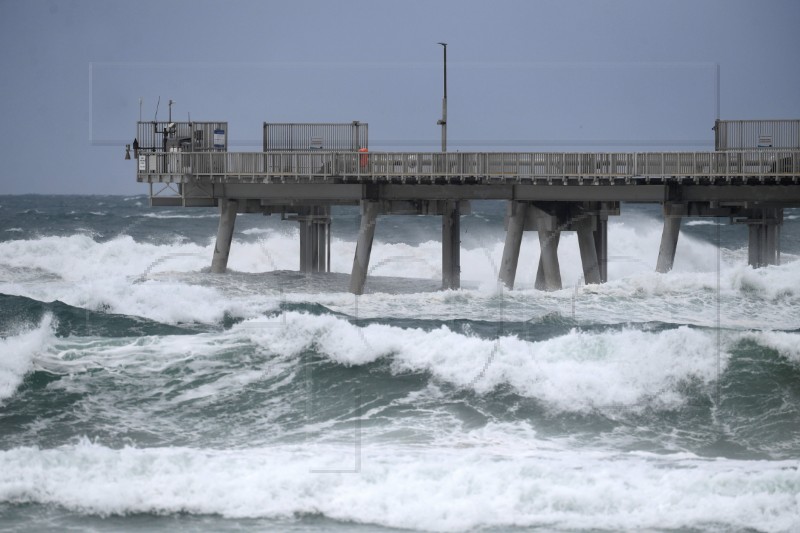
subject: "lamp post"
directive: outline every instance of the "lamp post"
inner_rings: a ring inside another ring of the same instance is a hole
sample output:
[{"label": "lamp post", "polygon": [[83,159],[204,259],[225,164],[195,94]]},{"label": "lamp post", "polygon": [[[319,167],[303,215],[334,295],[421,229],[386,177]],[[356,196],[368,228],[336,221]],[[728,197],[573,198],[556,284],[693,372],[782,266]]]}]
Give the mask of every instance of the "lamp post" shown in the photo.
[{"label": "lamp post", "polygon": [[[442,212],[442,288],[451,290],[460,288],[460,202],[456,200],[445,200]],[[442,152],[446,154],[447,148],[447,43],[439,42],[443,46],[444,70],[444,88],[442,104],[442,117],[437,123],[442,127]],[[447,162],[447,154],[442,155],[441,171],[445,174],[449,172]]]},{"label": "lamp post", "polygon": [[438,44],[443,45],[443,55],[444,61],[443,65],[444,71],[444,88],[442,106],[442,118],[436,123],[442,127],[442,152],[447,152],[447,43],[439,42]]}]

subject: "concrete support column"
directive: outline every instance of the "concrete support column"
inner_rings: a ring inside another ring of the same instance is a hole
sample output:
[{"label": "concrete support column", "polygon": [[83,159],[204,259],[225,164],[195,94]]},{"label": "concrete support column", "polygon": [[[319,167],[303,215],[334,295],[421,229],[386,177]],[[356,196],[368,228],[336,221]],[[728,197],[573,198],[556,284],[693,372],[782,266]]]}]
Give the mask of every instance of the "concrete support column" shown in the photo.
[{"label": "concrete support column", "polygon": [[595,239],[592,226],[592,218],[586,217],[577,224],[577,234],[585,282],[587,284],[598,284],[602,282],[595,243]]},{"label": "concrete support column", "polygon": [[662,235],[656,267],[656,271],[660,273],[668,273],[673,267],[675,254],[680,231],[681,220],[682,216],[676,216],[665,214]]},{"label": "concrete support column", "polygon": [[444,202],[444,209],[442,215],[442,289],[460,289],[460,201],[448,200]]},{"label": "concrete support column", "polygon": [[560,290],[562,286],[559,263],[557,253],[558,244],[560,239],[560,231],[552,231],[538,230],[541,252],[535,285],[536,289],[549,291]]},{"label": "concrete support column", "polygon": [[761,208],[754,209],[747,221],[749,232],[748,263],[755,268],[770,265],[780,264],[780,229],[783,217],[783,210],[779,208]]},{"label": "concrete support column", "polygon": [[513,289],[523,234],[527,211],[527,202],[511,201],[509,204],[509,210],[508,225],[499,274],[499,281],[505,285],[508,289]]},{"label": "concrete support column", "polygon": [[312,233],[312,221],[310,217],[306,216],[298,216],[299,232],[299,244],[300,248],[299,261],[299,270],[303,273],[308,273],[312,272],[312,265],[314,237]]},{"label": "concrete support column", "polygon": [[329,240],[330,228],[330,208],[326,206],[316,206],[309,209],[306,214],[298,216],[300,235],[300,271],[308,273],[329,271],[329,250],[330,244]]},{"label": "concrete support column", "polygon": [[218,230],[215,246],[212,259],[211,270],[212,273],[224,273],[226,272],[238,206],[238,201],[222,198],[219,200],[220,216]]},{"label": "concrete support column", "polygon": [[368,271],[370,255],[373,242],[376,220],[380,204],[373,201],[362,201],[361,206],[362,212],[359,232],[351,276],[350,283],[350,292],[357,295],[362,295]]},{"label": "concrete support column", "polygon": [[608,220],[605,216],[601,215],[596,217],[596,222],[593,236],[597,259],[601,284],[607,282],[608,278],[608,255],[607,246],[608,242],[607,235]]}]

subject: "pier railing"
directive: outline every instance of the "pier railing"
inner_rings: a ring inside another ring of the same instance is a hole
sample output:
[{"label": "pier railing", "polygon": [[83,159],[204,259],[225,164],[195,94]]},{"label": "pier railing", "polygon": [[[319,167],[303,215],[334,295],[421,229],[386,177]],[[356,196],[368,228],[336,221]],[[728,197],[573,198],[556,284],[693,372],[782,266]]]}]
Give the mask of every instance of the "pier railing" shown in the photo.
[{"label": "pier railing", "polygon": [[194,153],[181,152],[140,154],[138,175],[150,174],[203,177],[225,180],[252,177],[325,179],[330,178],[456,178],[460,177],[481,178],[615,177],[620,178],[655,177],[741,177],[800,176],[800,150],[753,150],[749,151],[704,152],[587,153],[451,152],[446,153],[430,152],[216,152]]}]

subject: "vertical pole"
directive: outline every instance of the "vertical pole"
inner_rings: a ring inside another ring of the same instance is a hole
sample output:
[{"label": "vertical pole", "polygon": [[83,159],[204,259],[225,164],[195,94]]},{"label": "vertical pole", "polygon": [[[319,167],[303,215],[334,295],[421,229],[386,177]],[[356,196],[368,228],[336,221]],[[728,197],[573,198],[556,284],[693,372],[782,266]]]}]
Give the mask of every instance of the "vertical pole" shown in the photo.
[{"label": "vertical pole", "polygon": [[317,236],[317,260],[315,266],[317,272],[326,272],[327,259],[326,254],[327,249],[326,238],[327,234],[325,228],[326,224],[324,218],[317,221],[315,225],[315,232]]},{"label": "vertical pole", "polygon": [[509,212],[507,233],[504,246],[499,275],[499,281],[505,285],[508,289],[513,289],[523,234],[525,221],[527,213],[527,202],[510,201],[508,205]]},{"label": "vertical pole", "polygon": [[596,252],[600,276],[600,282],[604,283],[608,281],[608,255],[607,246],[608,242],[607,235],[608,220],[606,215],[598,215],[596,218],[596,228],[594,232],[594,241]]},{"label": "vertical pole", "polygon": [[676,216],[665,214],[664,222],[656,268],[656,272],[662,273],[666,273],[672,270],[680,231],[681,220],[681,216]]},{"label": "vertical pole", "polygon": [[721,112],[720,105],[720,90],[721,86],[720,73],[720,64],[716,62],[715,69],[715,75],[716,105],[716,120],[719,121]]},{"label": "vertical pole", "polygon": [[761,249],[761,233],[762,225],[758,224],[748,224],[748,231],[749,236],[748,243],[748,264],[754,268],[757,268],[761,266],[761,258],[762,254]]},{"label": "vertical pole", "polygon": [[362,295],[368,270],[375,229],[376,220],[380,203],[372,201],[362,201],[362,211],[360,227],[350,282],[350,292],[357,295]]},{"label": "vertical pole", "polygon": [[211,273],[224,273],[226,272],[238,206],[238,201],[222,198],[219,200],[220,212],[220,217],[217,236],[212,260]]},{"label": "vertical pole", "polygon": [[557,253],[558,244],[560,239],[560,231],[553,231],[539,230],[538,233],[541,251],[540,260],[540,270],[543,275],[543,280],[537,279],[537,284],[547,291],[560,290],[562,286],[559,263]]},{"label": "vertical pole", "polygon": [[442,215],[442,289],[460,289],[460,204],[458,200],[446,200],[444,203],[444,209]]},{"label": "vertical pole", "polygon": [[763,251],[764,249],[763,265],[776,265],[777,263],[776,234],[777,224],[775,224],[774,219],[769,221],[770,223],[764,225],[765,235]]},{"label": "vertical pole", "polygon": [[326,206],[320,206],[315,209],[316,219],[317,253],[316,272],[330,272],[329,266],[330,262],[329,251],[330,245],[329,241],[330,227],[330,207]]},{"label": "vertical pole", "polygon": [[303,273],[309,273],[311,270],[312,244],[312,237],[310,229],[310,221],[308,213],[303,215],[298,216],[299,237],[299,246],[300,250],[299,259],[299,271]]},{"label": "vertical pole", "polygon": [[577,234],[584,276],[584,280],[586,284],[598,284],[602,282],[593,232],[592,223],[592,219],[587,216],[582,220],[578,222]]},{"label": "vertical pole", "polygon": [[443,45],[444,69],[444,75],[443,77],[444,87],[442,105],[442,117],[439,123],[441,125],[442,145],[442,152],[447,152],[447,43],[441,42],[437,44]]},{"label": "vertical pole", "polygon": [[331,272],[331,224],[330,219],[326,226],[326,268],[325,272]]}]

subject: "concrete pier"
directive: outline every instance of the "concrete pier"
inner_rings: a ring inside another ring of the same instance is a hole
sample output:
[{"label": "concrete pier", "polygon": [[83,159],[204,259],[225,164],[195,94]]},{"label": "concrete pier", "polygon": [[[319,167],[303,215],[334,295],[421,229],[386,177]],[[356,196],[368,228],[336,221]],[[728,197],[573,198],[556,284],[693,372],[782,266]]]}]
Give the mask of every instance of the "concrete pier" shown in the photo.
[{"label": "concrete pier", "polygon": [[[460,216],[469,213],[471,201],[500,200],[509,202],[508,232],[497,278],[509,288],[514,286],[523,231],[538,231],[541,250],[535,287],[547,290],[562,288],[557,251],[561,231],[577,231],[584,277],[588,284],[607,281],[608,216],[617,215],[623,202],[662,204],[665,216],[656,271],[667,272],[673,267],[682,216],[726,218],[749,226],[749,263],[755,267],[780,263],[780,230],[784,208],[800,207],[800,147],[797,143],[800,120],[744,121],[715,121],[715,151],[685,152],[368,152],[367,123],[264,123],[263,151],[229,152],[227,122],[176,122],[138,121],[135,147],[137,182],[148,184],[150,204],[155,207],[220,207],[220,219],[211,270],[216,273],[226,272],[237,212],[279,216],[300,223],[300,271],[309,273],[330,271],[330,206],[362,206],[361,228],[352,272],[351,291],[359,295],[364,290],[377,215],[442,215],[442,288],[460,288]],[[765,149],[761,131],[774,131]]]},{"label": "concrete pier", "polygon": [[679,236],[682,216],[678,215],[673,215],[668,213],[665,205],[665,216],[656,268],[656,271],[660,273],[668,273],[673,267],[675,254]]},{"label": "concrete pier", "polygon": [[442,215],[442,289],[460,289],[460,202],[453,200],[445,200]]},{"label": "concrete pier", "polygon": [[751,210],[746,221],[749,231],[748,264],[756,268],[771,265],[780,265],[780,229],[783,218],[783,208],[761,208]]},{"label": "concrete pier", "polygon": [[220,217],[214,252],[212,260],[211,269],[211,273],[226,273],[227,266],[238,207],[238,202],[234,200],[222,198],[219,201]]},{"label": "concrete pier", "polygon": [[527,215],[527,208],[528,204],[525,202],[513,201],[509,203],[509,210],[508,225],[498,279],[502,283],[509,289],[513,289],[524,228]]},{"label": "concrete pier", "polygon": [[350,292],[357,295],[363,294],[364,287],[368,271],[370,255],[374,237],[375,227],[377,217],[380,207],[379,202],[369,201],[361,201],[361,207],[362,211],[358,238],[351,276],[350,283]]}]

